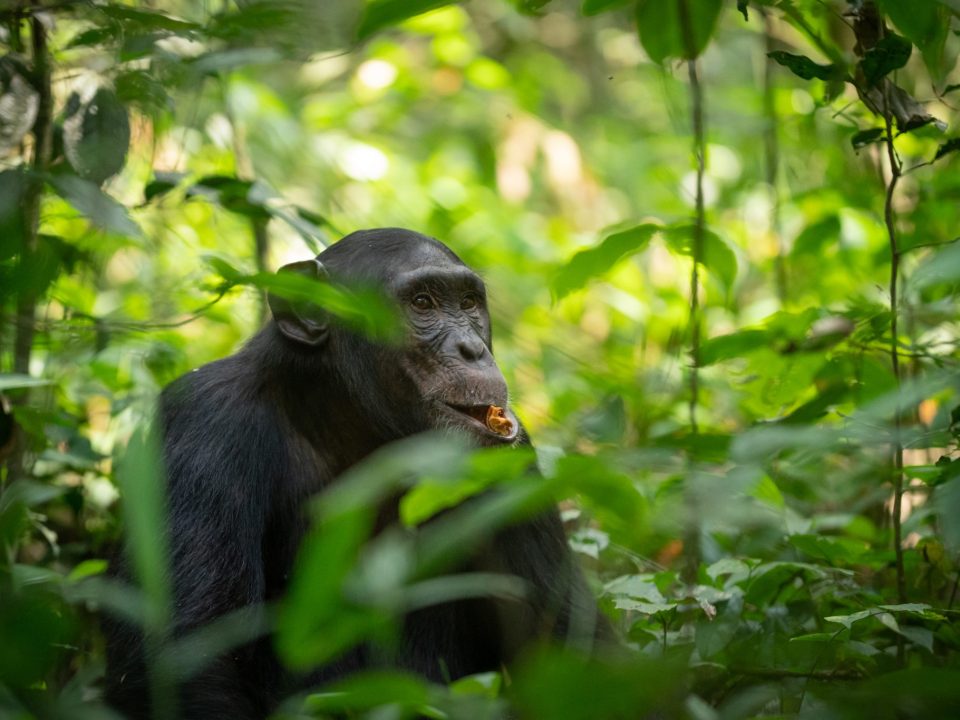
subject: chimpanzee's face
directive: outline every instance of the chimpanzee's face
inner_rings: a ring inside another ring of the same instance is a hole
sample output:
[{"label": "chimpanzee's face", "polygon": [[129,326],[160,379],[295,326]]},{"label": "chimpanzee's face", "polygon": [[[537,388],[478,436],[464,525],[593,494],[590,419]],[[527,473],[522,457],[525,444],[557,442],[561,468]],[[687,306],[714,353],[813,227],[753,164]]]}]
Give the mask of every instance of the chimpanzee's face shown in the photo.
[{"label": "chimpanzee's face", "polygon": [[[412,381],[425,405],[427,416],[435,421],[437,427],[463,429],[487,444],[509,443],[516,439],[519,424],[507,407],[508,395],[506,383],[492,355],[490,322],[484,284],[475,273],[437,248],[427,246],[424,253],[417,253],[419,261],[394,274],[386,288],[400,307],[408,327],[407,341],[399,353],[400,368]],[[498,409],[504,410],[498,419]]]},{"label": "chimpanzee's face", "polygon": [[484,284],[454,253],[438,241],[408,230],[386,229],[354,232],[322,253],[317,259],[288,265],[287,270],[348,284],[375,285],[395,302],[404,326],[400,344],[379,344],[333,323],[321,308],[298,308],[272,297],[275,322],[287,338],[309,348],[349,386],[359,405],[393,435],[405,435],[429,429],[452,429],[465,432],[483,445],[510,444],[518,439],[519,423],[508,407],[507,385],[491,353],[491,331]]}]

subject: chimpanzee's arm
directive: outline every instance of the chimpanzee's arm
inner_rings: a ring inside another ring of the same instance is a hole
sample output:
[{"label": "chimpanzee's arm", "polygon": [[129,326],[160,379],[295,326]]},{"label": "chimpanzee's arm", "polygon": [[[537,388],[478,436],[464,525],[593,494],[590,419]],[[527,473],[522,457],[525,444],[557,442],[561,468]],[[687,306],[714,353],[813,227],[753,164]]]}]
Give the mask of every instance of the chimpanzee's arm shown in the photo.
[{"label": "chimpanzee's arm", "polygon": [[[218,373],[226,370],[220,362],[183,378],[164,393],[161,414],[168,488],[167,494],[171,578],[174,600],[174,636],[183,636],[234,610],[263,602],[265,593],[263,539],[278,467],[284,456],[283,439],[267,406],[244,394],[240,383],[219,383]],[[208,665],[179,689],[179,718],[223,717],[238,720],[263,717],[267,710],[269,689],[251,661],[252,646],[237,648],[221,658],[211,658]]]}]

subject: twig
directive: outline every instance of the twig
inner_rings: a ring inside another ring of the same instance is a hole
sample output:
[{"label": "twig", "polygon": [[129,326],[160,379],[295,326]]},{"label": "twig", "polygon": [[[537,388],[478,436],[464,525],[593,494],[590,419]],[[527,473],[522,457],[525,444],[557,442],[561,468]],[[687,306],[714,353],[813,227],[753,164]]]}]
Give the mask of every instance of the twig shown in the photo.
[{"label": "twig", "polygon": [[[248,145],[246,127],[242,120],[238,118],[231,103],[229,95],[230,78],[228,74],[220,78],[220,83],[226,116],[231,126],[236,174],[241,180],[256,181],[256,176]],[[249,219],[251,233],[253,241],[253,250],[256,269],[262,273],[267,272],[267,261],[269,250],[268,219],[254,216]],[[266,318],[269,310],[266,293],[259,292],[261,322]]]},{"label": "twig", "polygon": [[[28,182],[21,206],[24,234],[18,267],[18,275],[26,279],[34,264],[33,260],[38,250],[40,238],[40,208],[44,186],[41,178],[50,163],[52,143],[52,93],[50,60],[45,26],[35,14],[31,19],[31,36],[34,85],[38,94],[38,108],[33,128],[34,144],[32,163],[34,172]],[[13,369],[15,373],[29,374],[35,331],[36,307],[38,299],[37,289],[31,282],[25,281],[19,291],[16,302],[16,330],[13,343]],[[8,481],[25,474],[24,460],[25,447],[21,436],[8,460]],[[25,405],[29,398],[29,391],[23,390],[14,400],[14,404]]]},{"label": "twig", "polygon": [[773,61],[768,56],[774,50],[773,33],[773,24],[770,14],[763,11],[765,31],[766,59],[764,67],[763,100],[765,119],[765,159],[766,179],[769,190],[771,206],[770,226],[777,240],[777,254],[775,260],[775,281],[778,298],[782,307],[787,299],[787,281],[783,241],[780,224],[779,194],[777,184],[779,172],[779,153],[778,120],[774,99],[775,90]]},{"label": "twig", "polygon": [[[900,254],[897,243],[893,202],[894,193],[901,175],[901,166],[895,150],[889,99],[889,83],[884,83],[884,119],[886,135],[885,143],[890,167],[890,179],[887,185],[884,208],[884,216],[889,242],[891,259],[889,287],[891,314],[890,319],[890,339],[889,354],[898,394],[900,389],[900,358],[898,344],[898,285]],[[894,418],[893,464],[894,468],[894,500],[892,512],[896,574],[897,596],[900,603],[906,603],[906,592],[902,540],[902,529],[901,516],[903,489],[903,453],[899,397]]]},{"label": "twig", "polygon": [[[696,60],[697,55],[688,5],[688,0],[679,0],[679,10],[689,79],[693,145],[692,149],[696,166],[695,219],[693,227],[690,291],[689,327],[691,364],[689,374],[689,393],[688,412],[691,435],[695,437],[699,432],[698,420],[701,314],[699,302],[700,286],[699,269],[703,259],[705,216],[703,185],[705,166],[705,141],[703,97]],[[694,468],[691,461],[685,485],[685,501],[687,518],[684,542],[685,568],[685,579],[689,582],[695,581],[700,559],[700,528],[698,520],[698,503],[692,487]]]},{"label": "twig", "polygon": [[866,675],[855,670],[812,670],[808,671],[787,669],[746,668],[732,667],[729,671],[734,674],[773,679],[798,678],[804,678],[829,681],[840,680],[847,680],[851,681],[863,679]]},{"label": "twig", "polygon": [[693,148],[696,165],[695,221],[693,226],[692,265],[690,284],[690,304],[689,323],[691,366],[690,376],[689,419],[692,434],[696,435],[698,431],[697,413],[699,397],[699,380],[701,323],[699,301],[700,285],[699,268],[703,258],[703,240],[705,221],[703,182],[705,167],[705,141],[704,136],[702,92],[695,59],[687,62],[690,85],[692,118],[693,122]]}]

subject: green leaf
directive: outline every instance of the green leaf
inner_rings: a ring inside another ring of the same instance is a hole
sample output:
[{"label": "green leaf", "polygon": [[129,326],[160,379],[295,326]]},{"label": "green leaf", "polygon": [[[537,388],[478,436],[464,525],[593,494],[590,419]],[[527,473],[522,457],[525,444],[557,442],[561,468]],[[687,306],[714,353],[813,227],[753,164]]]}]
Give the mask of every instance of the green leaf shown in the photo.
[{"label": "green leaf", "polygon": [[154,75],[143,70],[132,70],[118,75],[114,82],[117,97],[122,103],[137,106],[146,114],[173,110],[173,101],[163,84]]},{"label": "green leaf", "polygon": [[107,4],[96,6],[98,10],[108,17],[118,21],[128,30],[163,30],[185,34],[203,29],[200,25],[173,17],[160,12],[138,9],[123,5]]},{"label": "green leaf", "polygon": [[791,251],[791,256],[808,255],[815,256],[822,252],[828,244],[836,244],[839,239],[841,231],[841,222],[837,215],[832,214],[805,227],[795,239]]},{"label": "green leaf", "polygon": [[910,57],[913,47],[912,43],[903,37],[894,33],[888,33],[878,41],[874,47],[867,51],[860,64],[862,70],[868,86],[872,87],[877,85],[881,79],[891,72],[905,66]]},{"label": "green leaf", "polygon": [[0,517],[8,512],[15,504],[27,507],[34,507],[48,502],[64,494],[66,487],[52,485],[32,480],[22,479],[12,483],[0,493]]},{"label": "green leaf", "polygon": [[805,56],[793,54],[781,51],[768,52],[769,57],[779,64],[787,68],[796,75],[807,81],[814,78],[826,81],[837,77],[839,69],[837,65],[820,65]]},{"label": "green leaf", "polygon": [[[736,255],[730,247],[719,235],[708,229],[703,228],[703,243],[701,263],[710,273],[714,275],[724,288],[729,290],[735,282],[738,271],[738,265]],[[670,226],[662,231],[670,251],[693,258],[693,240],[695,229],[693,225]]]},{"label": "green leaf", "polygon": [[304,541],[300,549],[292,578],[278,616],[276,647],[287,664],[295,668],[304,668],[317,665],[335,656],[381,626],[381,619],[375,614],[348,604],[343,595],[342,586],[355,562],[361,546],[370,533],[372,520],[369,509],[362,508],[323,518],[322,528],[314,528]]},{"label": "green leaf", "polygon": [[309,695],[304,702],[304,708],[312,712],[333,713],[338,715],[346,712],[351,716],[357,712],[388,705],[415,711],[429,701],[429,691],[427,682],[418,676],[397,671],[368,671],[325,687],[323,692]]},{"label": "green leaf", "polygon": [[101,86],[85,97],[75,93],[69,98],[63,126],[64,151],[71,166],[79,176],[100,184],[123,169],[130,140],[130,128],[127,110],[113,91]]},{"label": "green leaf", "polygon": [[882,141],[885,135],[885,130],[882,128],[872,128],[860,131],[853,135],[851,139],[851,143],[854,149],[858,150],[870,144]]},{"label": "green leaf", "polygon": [[912,0],[908,3],[901,0],[879,0],[879,4],[887,16],[907,38],[920,49],[927,67],[935,81],[951,68],[944,67],[944,48],[950,25],[950,14],[948,9],[934,0]]},{"label": "green leaf", "polygon": [[511,0],[512,3],[516,10],[522,14],[527,15],[535,16],[539,15],[541,10],[553,0]]},{"label": "green leaf", "polygon": [[0,172],[0,261],[10,258],[19,253],[23,245],[24,231],[23,223],[22,202],[27,185],[28,177],[22,165]]},{"label": "green leaf", "polygon": [[115,39],[121,31],[121,26],[117,23],[112,23],[107,26],[91,28],[80,32],[76,35],[66,44],[66,48],[70,49],[78,47],[87,47],[104,44],[108,41]]},{"label": "green leaf", "polygon": [[629,4],[632,0],[583,0],[581,8],[581,13],[585,16],[594,16],[609,11],[621,8]]},{"label": "green leaf", "polygon": [[790,536],[789,543],[804,553],[813,558],[825,561],[831,565],[846,565],[856,562],[869,549],[865,543],[852,538],[815,535],[806,535],[799,534]]},{"label": "green leaf", "polygon": [[23,374],[9,373],[0,373],[0,391],[4,391],[14,389],[28,388],[46,386],[52,384],[51,380],[36,378]]},{"label": "green leaf", "polygon": [[103,559],[89,559],[81,562],[72,569],[67,578],[70,582],[78,582],[86,578],[104,574],[108,568],[108,562]]},{"label": "green leaf", "polygon": [[55,191],[96,226],[104,231],[128,237],[142,238],[142,230],[129,216],[125,207],[104,192],[94,183],[72,174],[59,173],[47,176],[47,181]]},{"label": "green leaf", "polygon": [[627,256],[645,249],[650,239],[661,227],[653,224],[643,224],[628,229],[615,232],[607,236],[597,245],[579,252],[557,272],[552,284],[554,296],[558,299],[584,286],[591,280],[609,271],[621,260]]},{"label": "green leaf", "polygon": [[322,307],[338,317],[344,324],[371,337],[387,342],[396,341],[401,337],[403,325],[394,304],[375,289],[360,287],[348,288],[315,281],[293,273],[257,273],[253,275],[240,275],[224,278],[235,284],[250,284],[289,300],[313,303]]},{"label": "green leaf", "polygon": [[708,366],[722,361],[744,356],[749,353],[760,349],[769,348],[771,344],[770,334],[766,330],[758,329],[747,329],[712,338],[703,342],[700,348],[700,367]]},{"label": "green leaf", "polygon": [[208,52],[191,59],[186,65],[193,74],[215,76],[223,72],[227,72],[243,67],[269,64],[279,61],[283,57],[279,50],[269,47],[242,47]]},{"label": "green leaf", "polygon": [[740,626],[740,615],[743,604],[743,596],[738,594],[728,600],[717,618],[703,620],[697,623],[695,635],[695,642],[699,655],[705,659],[712,658],[722,651],[733,640]]},{"label": "green leaf", "polygon": [[912,288],[923,289],[937,284],[954,283],[960,281],[960,238],[942,248],[938,248],[919,265],[914,272],[911,282]]},{"label": "green leaf", "polygon": [[924,649],[930,653],[934,653],[934,633],[928,628],[912,625],[901,625],[898,633],[907,638],[914,644]]},{"label": "green leaf", "polygon": [[944,143],[939,146],[933,159],[934,162],[949,154],[960,150],[960,137],[956,138],[953,138]]},{"label": "green leaf", "polygon": [[823,619],[826,621],[836,623],[843,625],[845,628],[850,629],[853,624],[867,618],[871,617],[877,613],[874,609],[870,609],[866,610],[860,611],[851,614],[838,616],[828,616]]},{"label": "green leaf", "polygon": [[680,0],[639,0],[636,9],[636,20],[640,41],[645,51],[654,62],[661,63],[669,57],[695,59],[704,51],[714,32],[724,0],[699,0],[695,2],[684,2]]},{"label": "green leaf", "polygon": [[494,699],[500,696],[504,678],[500,672],[486,672],[466,676],[450,683],[449,688],[451,693],[456,696],[480,696],[485,698]]},{"label": "green leaf", "polygon": [[156,171],[153,179],[144,187],[144,196],[145,202],[149,202],[158,197],[161,197],[173,189],[188,176],[184,173],[160,171]]},{"label": "green leaf", "polygon": [[879,605],[880,608],[888,611],[895,612],[923,613],[931,609],[931,605],[924,603],[901,603],[903,604]]},{"label": "green leaf", "polygon": [[745,21],[749,21],[748,4],[749,4],[748,0],[737,0],[737,10],[742,14]]},{"label": "green leaf", "polygon": [[166,634],[172,607],[172,591],[169,580],[166,522],[165,512],[166,498],[162,453],[154,435],[140,430],[130,442],[117,467],[118,484],[124,498],[123,509],[129,550],[134,572],[146,595],[145,627],[148,632],[160,635]]},{"label": "green leaf", "polygon": [[397,24],[408,19],[435,9],[457,3],[453,0],[373,0],[366,7],[358,28],[357,35],[358,40],[364,40],[386,28]]},{"label": "green leaf", "polygon": [[251,218],[266,219],[271,216],[264,205],[265,201],[276,195],[260,181],[243,180],[232,176],[207,176],[197,181],[188,191],[188,195],[205,197],[217,203],[227,210]]}]

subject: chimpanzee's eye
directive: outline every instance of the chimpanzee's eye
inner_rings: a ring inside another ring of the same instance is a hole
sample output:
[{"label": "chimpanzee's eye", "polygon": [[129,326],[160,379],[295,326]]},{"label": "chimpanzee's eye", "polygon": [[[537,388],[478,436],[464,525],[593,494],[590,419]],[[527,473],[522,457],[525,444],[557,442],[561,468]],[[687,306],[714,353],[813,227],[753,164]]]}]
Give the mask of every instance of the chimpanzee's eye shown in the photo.
[{"label": "chimpanzee's eye", "polygon": [[471,293],[463,297],[460,304],[460,308],[463,310],[470,310],[474,309],[479,305],[479,301],[476,295]]},{"label": "chimpanzee's eye", "polygon": [[425,293],[420,293],[413,297],[411,304],[418,310],[424,311],[433,308],[434,304],[431,296]]}]

